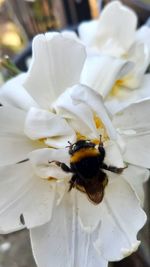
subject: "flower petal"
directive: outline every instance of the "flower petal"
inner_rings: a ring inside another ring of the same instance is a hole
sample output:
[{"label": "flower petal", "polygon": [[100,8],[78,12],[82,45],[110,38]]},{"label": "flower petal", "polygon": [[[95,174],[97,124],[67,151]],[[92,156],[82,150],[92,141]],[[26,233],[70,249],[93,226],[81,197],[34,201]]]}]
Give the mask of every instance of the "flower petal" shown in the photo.
[{"label": "flower petal", "polygon": [[[80,133],[81,134],[90,138],[95,138],[99,136],[96,128],[93,116],[93,113],[88,106],[84,103],[80,103],[77,105],[74,104],[72,100],[71,93],[74,89],[70,88],[69,88],[61,95],[53,105],[53,107],[57,113],[58,114],[59,114],[65,118],[66,118],[69,123],[74,129],[75,131]],[[78,85],[79,87],[82,85]],[[82,124],[82,128],[81,126]]]},{"label": "flower petal", "polygon": [[74,195],[72,191],[64,196],[64,198],[60,205],[55,208],[51,222],[40,227],[35,228],[30,231],[33,254],[37,263],[39,267],[47,267],[51,266],[56,267],[68,267],[72,266],[85,267],[107,267],[107,261],[100,257],[93,247],[93,243],[95,238],[95,234],[90,234],[83,231],[80,226],[77,219],[78,217],[77,210],[72,201]]},{"label": "flower petal", "polygon": [[79,42],[80,44],[81,42],[81,41],[75,31],[71,30],[64,30],[62,31],[61,32],[62,36],[66,38],[72,39]]},{"label": "flower petal", "polygon": [[26,115],[26,112],[17,108],[9,106],[1,106],[0,109],[0,126],[1,124],[0,130],[1,134],[4,133],[10,132],[18,134],[23,134],[24,132],[24,123]]},{"label": "flower petal", "polygon": [[141,84],[143,80],[143,76],[150,62],[150,52],[149,50],[148,52],[143,43],[134,42],[136,43],[129,49],[128,54],[128,60],[129,60],[134,63],[134,66],[130,73],[126,75],[123,80],[124,82],[124,86],[128,88],[133,89],[140,87]]},{"label": "flower petal", "polygon": [[[19,230],[26,226],[26,227],[31,228],[45,223],[49,221],[51,217],[53,207],[53,203],[55,195],[55,183],[46,181],[34,176],[33,171],[28,160],[28,162],[24,163],[2,167],[0,167],[0,222],[0,232],[4,234],[14,231]],[[20,214],[23,214],[25,222],[25,226],[21,223],[20,218]]]},{"label": "flower petal", "polygon": [[8,107],[0,107],[0,126],[1,124],[0,131],[0,152],[1,150],[0,157],[0,166],[2,165],[6,165],[18,162],[23,160],[27,158],[28,157],[28,153],[35,149],[36,148],[40,148],[41,146],[40,142],[34,142],[27,138],[24,133],[24,125],[25,117],[26,113],[22,110],[16,108],[10,107],[6,106]]},{"label": "flower petal", "polygon": [[120,168],[126,167],[124,165],[123,159],[121,154],[121,150],[117,144],[117,143],[111,140],[108,141],[104,143],[104,147],[106,154],[104,161],[108,166],[114,166]]},{"label": "flower petal", "polygon": [[[127,7],[123,5],[118,1],[113,1],[105,7],[100,15],[99,19],[91,23],[84,24],[83,23],[79,29],[79,33],[81,37],[87,44],[97,48],[107,54],[115,56],[120,56],[126,53],[126,52],[130,47],[134,41],[137,22],[137,18],[135,14],[132,10]],[[128,25],[128,27],[124,27],[124,25]],[[89,37],[84,37],[87,35]]]},{"label": "flower petal", "polygon": [[99,218],[101,222],[101,226],[99,230],[99,234],[97,239],[95,243],[95,247],[103,257],[109,261],[120,260],[125,257],[136,251],[140,243],[136,237],[138,232],[144,224],[146,219],[146,216],[144,212],[141,208],[138,200],[135,194],[127,182],[120,176],[112,175],[111,173],[111,178],[108,183],[108,186],[106,186],[104,199],[100,205],[97,211],[99,214]]},{"label": "flower petal", "polygon": [[150,99],[147,98],[132,104],[127,107],[121,111],[114,115],[113,120],[113,124],[117,130],[118,128],[119,130],[119,132],[125,135],[132,135],[134,134],[127,131],[133,130],[135,134],[138,134],[147,133],[147,132],[150,128],[149,107],[150,109]]},{"label": "flower petal", "polygon": [[[129,49],[133,42],[135,37],[135,32],[137,24],[137,19],[136,15],[132,10],[127,7],[123,5],[118,1],[114,1],[105,7],[99,19],[98,31],[97,36],[99,48],[101,48],[105,51],[106,50],[110,54],[116,56],[121,53],[122,54]],[[128,25],[128,27],[124,27],[124,25]]]},{"label": "flower petal", "polygon": [[123,137],[126,147],[125,151],[123,156],[125,161],[132,164],[146,168],[150,168],[150,160],[149,156],[150,146],[150,120],[149,115],[150,99],[144,99],[146,100],[140,101],[129,106],[114,116],[113,123],[115,126],[117,130],[118,127],[118,133]]},{"label": "flower petal", "polygon": [[45,34],[41,34],[35,37],[33,43],[33,61],[29,70],[27,78],[24,84],[27,90],[37,102],[40,106],[45,108],[49,108],[51,104],[66,88],[71,86],[75,84],[79,81],[82,68],[84,63],[85,57],[85,50],[83,46],[74,40],[70,38],[66,38],[62,35],[57,33],[49,33]]},{"label": "flower petal", "polygon": [[72,189],[77,192],[75,192],[77,196],[76,197],[78,212],[78,218],[81,228],[88,233],[91,234],[96,231],[98,235],[98,230],[100,226],[101,222],[101,216],[100,211],[99,213],[101,203],[98,205],[92,205],[94,204],[90,201],[85,193],[82,193],[76,189]]},{"label": "flower petal", "polygon": [[126,136],[124,139],[126,145],[126,149],[124,155],[123,154],[124,161],[128,162],[128,163],[132,164],[145,168],[150,168],[150,160],[149,156],[150,146],[150,134],[146,135],[136,136],[136,135],[132,137],[133,136]]},{"label": "flower petal", "polygon": [[150,63],[150,28],[145,25],[141,27],[137,30],[136,35],[136,42],[141,43],[144,45],[144,64],[143,69],[145,69],[146,71],[146,69]]},{"label": "flower petal", "polygon": [[145,183],[148,179],[150,174],[148,169],[147,169],[132,165],[128,165],[128,168],[125,169],[122,175],[125,179],[132,187],[135,192],[136,192],[137,196],[140,200],[142,207],[144,203],[144,181]]},{"label": "flower petal", "polygon": [[75,133],[73,130],[64,119],[57,115],[51,112],[46,111],[41,109],[31,108],[29,112],[28,113],[25,124],[25,131],[26,135],[33,140],[47,138],[46,142],[45,143],[50,146],[61,147],[65,147],[68,143],[68,141],[73,142],[74,142],[76,138]]},{"label": "flower petal", "polygon": [[150,95],[149,87],[150,81],[150,74],[145,74],[142,79],[142,83],[139,88],[136,88],[136,90],[128,90],[127,88],[123,88],[120,90],[123,90],[123,94],[119,97],[112,97],[106,100],[105,103],[106,106],[111,113],[112,114],[114,115],[115,113],[119,112],[124,109],[131,104],[137,102],[135,101],[140,101],[145,98],[148,98]]},{"label": "flower petal", "polygon": [[92,45],[93,43],[93,41],[99,29],[98,28],[98,18],[97,20],[93,20],[89,22],[83,22],[79,25],[78,30],[79,35],[82,41],[88,46]]},{"label": "flower petal", "polygon": [[105,126],[108,134],[111,139],[116,139],[116,132],[108,115],[105,107],[103,103],[102,96],[101,98],[100,94],[86,86],[81,85],[79,86],[75,86],[70,89],[70,92],[72,99],[76,105],[79,103],[84,103],[89,106],[92,110],[92,111],[96,113],[99,118],[101,119]]},{"label": "flower petal", "polygon": [[58,161],[67,164],[69,167],[70,161],[70,156],[67,148],[63,149],[59,149],[46,148],[44,149],[35,150],[29,154],[29,157],[34,169],[36,174],[42,178],[48,178],[52,177],[57,179],[70,178],[71,178],[69,173],[69,175],[65,172],[53,162],[54,161]]},{"label": "flower petal", "polygon": [[88,56],[85,62],[81,77],[81,83],[86,85],[90,87],[98,92],[105,98],[110,92],[116,81],[123,77],[123,76],[128,74],[129,70],[130,72],[133,67],[133,64],[124,60],[102,55],[99,55],[95,56]]},{"label": "flower petal", "polygon": [[24,73],[13,78],[8,81],[1,87],[0,94],[0,103],[6,106],[13,106],[24,110],[28,110],[29,108],[34,106],[34,107],[38,106],[32,98],[26,91],[23,87],[24,80],[26,79],[26,74]]}]

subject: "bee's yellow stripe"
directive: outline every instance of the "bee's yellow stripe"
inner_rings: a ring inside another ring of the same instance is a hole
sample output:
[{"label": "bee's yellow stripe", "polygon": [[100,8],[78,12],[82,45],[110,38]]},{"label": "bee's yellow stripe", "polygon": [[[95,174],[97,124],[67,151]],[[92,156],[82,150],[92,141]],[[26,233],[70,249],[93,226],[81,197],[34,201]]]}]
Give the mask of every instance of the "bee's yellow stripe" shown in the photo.
[{"label": "bee's yellow stripe", "polygon": [[80,151],[75,152],[73,156],[71,156],[70,162],[73,163],[73,162],[77,162],[84,158],[89,157],[93,157],[98,155],[99,153],[96,149],[90,148],[86,149],[88,148],[84,148],[82,149],[78,150]]}]

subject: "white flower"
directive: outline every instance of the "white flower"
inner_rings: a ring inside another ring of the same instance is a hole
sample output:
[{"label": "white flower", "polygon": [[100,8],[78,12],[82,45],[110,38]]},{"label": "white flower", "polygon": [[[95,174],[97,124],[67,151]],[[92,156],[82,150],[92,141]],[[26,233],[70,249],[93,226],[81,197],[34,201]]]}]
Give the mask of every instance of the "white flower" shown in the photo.
[{"label": "white flower", "polygon": [[[144,74],[150,62],[150,28],[146,26],[143,26],[136,31],[137,22],[137,18],[134,12],[120,3],[119,1],[114,1],[107,5],[102,12],[97,20],[90,22],[82,23],[79,27],[79,33],[81,38],[86,45],[93,50],[94,54],[103,54],[103,58],[99,55],[99,60],[104,62],[104,55],[116,57],[116,58],[127,62],[123,72],[120,73],[112,87],[101,89],[101,82],[99,78],[101,72],[105,73],[109,77],[107,73],[111,72],[111,70],[115,68],[111,62],[106,62],[106,68],[103,62],[102,66],[91,59],[89,64],[94,64],[94,69],[96,69],[96,73],[92,75],[93,85],[89,76],[87,82],[85,77],[83,80],[86,84],[99,91],[106,99],[107,96],[106,102],[111,112],[114,113],[123,107],[143,97],[149,96],[148,84],[150,83],[150,76]],[[132,63],[132,67],[128,68],[129,62]]]},{"label": "white flower", "polygon": [[[60,266],[60,258],[56,257],[58,250],[63,253],[63,260],[61,259],[62,266],[68,264],[68,266],[79,266],[85,264],[97,266],[105,266],[107,261],[119,260],[135,251],[139,245],[139,241],[136,241],[135,236],[137,231],[144,220],[144,217],[137,206],[138,201],[135,205],[135,196],[127,181],[129,181],[141,198],[141,193],[142,182],[147,179],[149,175],[149,171],[144,168],[129,164],[128,168],[120,175],[107,172],[109,181],[105,189],[104,198],[100,204],[96,206],[89,202],[86,195],[75,189],[68,193],[66,193],[61,202],[57,202],[61,205],[53,210],[53,218],[49,223],[36,229],[31,229],[31,238],[32,246],[36,260],[40,266],[48,266],[52,261],[56,266]],[[63,110],[67,108],[67,100],[70,96],[73,100],[74,105],[70,106],[70,111],[72,115],[67,119],[72,120],[71,125],[76,129],[79,122],[80,134],[82,136],[86,134],[86,138],[91,138],[99,140],[99,135],[101,132],[106,152],[105,163],[120,167],[124,166],[123,160],[126,143],[123,139],[124,146],[124,150],[121,149],[120,142],[116,139],[115,132],[102,103],[101,97],[89,88],[80,86],[75,87],[67,90],[55,103],[55,108]],[[38,176],[47,178],[52,175],[51,168],[47,163],[53,159],[52,153],[52,149],[43,149],[35,151],[30,154],[30,160]],[[88,123],[89,128],[85,127],[86,116],[83,120],[82,112],[79,108],[84,101],[91,109],[96,126],[94,129],[92,120]],[[59,151],[57,151],[59,157],[54,159],[63,162],[60,158]],[[59,233],[58,241],[54,242],[57,233]],[[70,161],[64,161],[69,166]],[[99,255],[101,261],[99,262],[97,256]],[[64,154],[68,155],[67,148]],[[98,255],[92,256],[96,251]],[[70,255],[70,261],[68,262],[68,255]],[[132,153],[136,155],[136,149]],[[77,107],[80,112],[76,113]],[[42,254],[46,255],[43,260]],[[133,175],[135,175],[135,179],[132,180]],[[71,229],[68,233],[67,229]],[[137,183],[134,182],[137,178]],[[129,161],[127,156],[127,163]],[[142,166],[141,162],[138,163]],[[96,118],[94,114],[97,114]],[[61,221],[61,223],[56,222]]]},{"label": "white flower", "polygon": [[[141,207],[140,201],[144,194],[139,189],[149,175],[150,160],[146,158],[149,153],[149,145],[144,133],[149,129],[148,118],[138,116],[140,112],[145,112],[145,107],[148,108],[149,100],[144,103],[138,103],[130,107],[131,111],[137,109],[137,118],[138,130],[133,125],[134,116],[129,117],[129,128],[126,132],[127,139],[124,135],[125,123],[118,113],[113,120],[113,125],[106,111],[101,96],[89,88],[79,84],[80,76],[85,57],[84,49],[81,45],[72,40],[67,39],[58,34],[38,35],[34,42],[33,62],[26,77],[20,76],[29,95],[21,85],[20,91],[16,88],[10,88],[10,83],[2,90],[0,98],[5,106],[0,108],[0,149],[3,153],[0,159],[0,214],[0,233],[6,233],[21,229],[25,226],[30,229],[32,248],[38,266],[47,267],[51,265],[55,267],[62,266],[84,266],[89,267],[98,266],[107,267],[108,261],[119,260],[135,251],[141,242],[137,240],[137,234],[145,222],[146,216]],[[88,200],[86,195],[75,188],[68,192],[69,181],[72,175],[63,171],[54,163],[50,161],[58,161],[70,165],[70,156],[66,147],[67,139],[71,141],[81,138],[88,138],[98,143],[100,134],[102,139],[106,153],[105,163],[122,169],[127,161],[130,165],[119,175],[107,171],[108,183],[105,187],[104,197],[100,205],[94,205]],[[136,162],[136,151],[134,144],[135,140],[148,151],[143,153],[143,158],[138,157]],[[130,179],[135,172],[138,182]],[[12,164],[27,158],[30,160],[17,164]],[[26,142],[32,143],[26,151]],[[133,143],[130,137],[134,130]],[[141,132],[141,123],[143,123],[143,132]],[[125,110],[122,116],[127,117]],[[143,138],[141,144],[139,136]],[[131,160],[129,150],[133,157]],[[40,146],[36,145],[39,141]],[[23,217],[25,222],[23,226]]]},{"label": "white flower", "polygon": [[102,51],[104,53],[108,55],[119,57],[128,58],[133,57],[133,52],[136,52],[136,48],[141,44],[141,47],[144,46],[145,51],[144,55],[147,56],[145,60],[149,58],[149,39],[146,35],[149,35],[149,28],[146,26],[141,27],[140,29],[136,31],[137,23],[137,17],[135,13],[130,9],[122,4],[122,3],[118,1],[114,1],[108,4],[101,13],[98,19],[93,21],[88,22],[84,22],[78,27],[80,37],[84,42],[87,45],[94,48],[98,51]]},{"label": "white flower", "polygon": [[[0,168],[0,177],[3,177],[0,191],[2,199],[0,209],[1,213],[0,224],[1,233],[17,230],[23,227],[20,221],[20,215],[23,214],[26,226],[30,229],[31,240],[33,252],[38,266],[44,266],[48,267],[51,263],[54,266],[74,266],[72,265],[81,266],[86,263],[90,266],[100,266],[107,266],[107,261],[115,260],[119,260],[135,251],[138,247],[140,243],[136,238],[136,234],[143,225],[145,221],[145,215],[134,192],[126,181],[136,172],[136,178],[141,178],[140,187],[142,184],[142,180],[148,178],[149,172],[145,169],[129,165],[122,175],[117,175],[107,171],[109,181],[105,189],[104,199],[100,204],[95,206],[87,199],[86,195],[74,188],[68,193],[68,182],[71,177],[67,175],[59,167],[48,163],[54,160],[70,164],[70,158],[67,148],[63,149],[59,149],[45,148],[46,149],[35,150],[29,154],[30,161],[15,165],[11,165]],[[93,122],[91,122],[92,129],[88,128],[87,137],[92,136],[99,139],[98,135],[100,131],[104,140],[104,145],[106,152],[106,158],[105,162],[120,167],[124,166],[123,160],[119,146],[116,141],[108,139],[105,135],[104,128],[97,129],[96,127],[93,135]],[[110,122],[99,97],[92,96],[93,92],[88,91],[90,102],[96,105],[96,111],[98,103],[98,110],[103,111],[103,119],[109,131],[109,136],[114,137],[114,131],[112,125],[110,129]],[[84,123],[81,117],[82,125],[80,132],[85,134]],[[73,88],[70,94],[77,93],[78,88]],[[75,125],[78,121],[78,117],[74,113]],[[82,88],[83,101],[85,99],[84,94],[84,88]],[[61,98],[55,104],[58,108]],[[97,116],[97,127],[100,122]],[[57,178],[55,180],[49,177]],[[8,195],[6,199],[6,191]]]}]

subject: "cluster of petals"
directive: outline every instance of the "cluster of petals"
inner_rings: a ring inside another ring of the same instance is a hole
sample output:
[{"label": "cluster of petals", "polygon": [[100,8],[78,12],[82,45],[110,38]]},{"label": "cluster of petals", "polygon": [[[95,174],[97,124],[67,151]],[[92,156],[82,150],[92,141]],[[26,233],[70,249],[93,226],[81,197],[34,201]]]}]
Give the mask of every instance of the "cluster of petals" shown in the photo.
[{"label": "cluster of petals", "polygon": [[[149,156],[150,146],[150,122],[149,111],[150,99],[148,98],[138,101],[129,105],[121,111],[112,116],[107,111],[99,91],[90,87],[89,81],[82,80],[91,76],[89,60],[86,56],[86,50],[82,43],[68,35],[56,33],[39,34],[33,41],[33,58],[28,72],[20,75],[7,82],[0,90],[0,122],[1,126],[0,131],[0,233],[4,234],[22,229],[26,226],[30,231],[32,249],[38,267],[48,266],[87,267],[106,267],[109,261],[120,260],[129,255],[137,249],[140,243],[137,239],[137,233],[143,226],[146,220],[146,216],[142,208],[144,199],[143,184],[149,177],[150,160]],[[91,140],[99,139],[102,134],[104,146],[106,152],[105,163],[120,168],[128,166],[121,174],[115,174],[107,171],[108,181],[102,202],[98,205],[94,205],[88,200],[87,195],[74,188],[68,193],[70,174],[66,173],[52,161],[60,161],[69,166],[70,160],[67,144],[76,142],[79,135]],[[111,72],[107,72],[107,80],[112,81],[106,85],[112,89],[112,84],[118,76],[122,67],[115,70],[116,76]],[[103,61],[98,63],[99,56],[91,55],[91,60],[95,63],[103,65]],[[106,76],[99,73],[101,81],[105,85]],[[112,57],[103,55],[107,62],[111,61]],[[125,48],[129,49],[133,41],[131,37],[130,46],[126,44]],[[101,125],[97,126],[95,116]],[[25,224],[20,220],[23,215]],[[119,59],[113,58],[115,64]],[[115,5],[120,5],[117,1]]]},{"label": "cluster of petals", "polygon": [[[138,21],[137,17],[133,10],[125,6],[120,1],[113,1],[107,5],[101,13],[98,19],[88,22],[82,23],[79,27],[79,35],[84,44],[86,44],[88,53],[88,65],[86,66],[85,73],[82,78],[84,82],[100,93],[105,99],[106,104],[113,114],[135,101],[145,97],[149,97],[149,91],[150,75],[145,73],[150,63],[150,28],[145,25],[136,30]],[[89,77],[87,73],[93,69],[96,70]],[[106,76],[108,77],[107,81],[102,82],[101,78]],[[109,79],[108,71],[110,72],[113,78]],[[99,73],[103,73],[100,77]]]}]

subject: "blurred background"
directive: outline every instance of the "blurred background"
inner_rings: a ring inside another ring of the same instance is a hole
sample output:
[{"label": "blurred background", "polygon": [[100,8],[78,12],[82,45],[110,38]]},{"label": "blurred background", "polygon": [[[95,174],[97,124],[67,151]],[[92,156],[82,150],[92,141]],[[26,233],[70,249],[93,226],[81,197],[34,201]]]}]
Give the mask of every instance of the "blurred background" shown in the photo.
[{"label": "blurred background", "polygon": [[[110,0],[44,0],[0,0],[0,46],[1,50],[0,53],[0,57],[6,54],[12,57],[17,54],[24,50],[28,45],[28,44],[37,33],[44,32],[50,30],[60,30],[66,28],[75,29],[80,22],[89,20],[95,18],[97,18],[102,8],[106,3],[110,2]],[[147,20],[150,15],[150,0],[122,0],[122,2],[130,6],[135,10],[139,17],[139,24],[143,24]]]},{"label": "blurred background", "polygon": [[[90,20],[98,17],[104,5],[111,1],[107,0],[31,0],[0,0],[0,57],[1,59],[0,72],[3,73],[3,77],[8,78],[4,68],[3,59],[5,55],[9,56],[17,65],[18,68],[23,71],[27,69],[28,61],[31,55],[31,46],[32,38],[38,33],[53,30],[71,29],[76,30],[78,25],[81,21]],[[28,230],[15,233],[3,236],[0,236],[0,267],[34,267],[36,266],[33,259],[29,241]],[[139,238],[142,239],[142,245],[139,251],[126,259],[118,263],[111,264],[110,267],[150,267],[150,222],[148,218],[147,223]],[[138,16],[139,20],[139,25],[145,24],[150,16],[150,0],[122,0],[123,3],[134,9]],[[145,185],[146,197],[145,209],[149,214],[150,208],[150,185]],[[0,84],[2,83],[2,79],[0,75]]]}]

